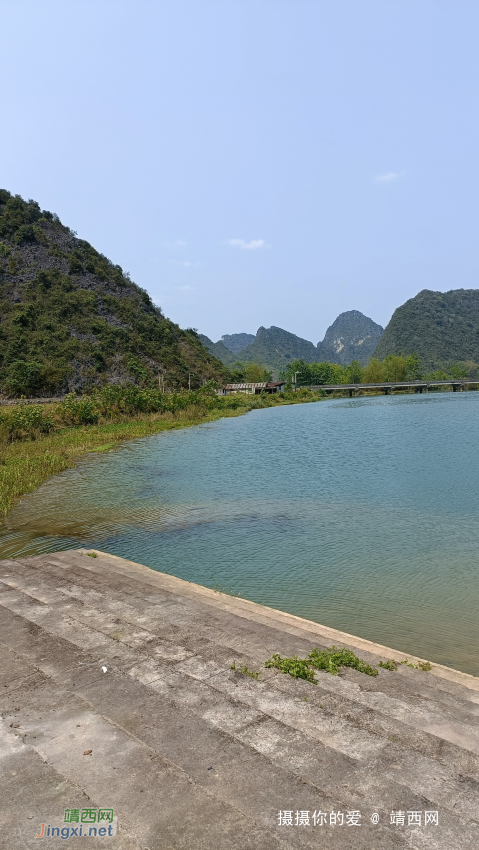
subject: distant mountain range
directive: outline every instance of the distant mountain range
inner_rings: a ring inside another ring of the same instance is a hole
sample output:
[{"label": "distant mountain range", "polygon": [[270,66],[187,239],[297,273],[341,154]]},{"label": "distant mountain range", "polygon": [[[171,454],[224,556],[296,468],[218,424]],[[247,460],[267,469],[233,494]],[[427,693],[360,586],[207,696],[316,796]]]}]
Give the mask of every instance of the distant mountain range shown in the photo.
[{"label": "distant mountain range", "polygon": [[201,341],[215,357],[229,367],[236,361],[261,363],[276,373],[295,360],[302,359],[308,363],[326,361],[345,365],[355,359],[366,365],[373,353],[383,333],[383,328],[357,310],[342,313],[328,329],[323,340],[316,345],[285,330],[274,326],[269,328],[259,327],[256,336],[244,333],[225,335],[216,344],[204,335],[200,335]]},{"label": "distant mountain range", "polygon": [[423,290],[396,309],[377,346],[375,355],[379,360],[390,354],[409,354],[415,351],[419,357],[423,368],[430,369],[441,368],[459,361],[471,361],[479,362],[479,290],[456,289],[444,293],[427,290]]}]

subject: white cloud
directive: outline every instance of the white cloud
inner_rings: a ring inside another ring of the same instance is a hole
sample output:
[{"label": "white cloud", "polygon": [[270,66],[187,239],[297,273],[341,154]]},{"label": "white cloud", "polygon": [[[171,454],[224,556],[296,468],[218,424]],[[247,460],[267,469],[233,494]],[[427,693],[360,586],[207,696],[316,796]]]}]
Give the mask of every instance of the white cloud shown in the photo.
[{"label": "white cloud", "polygon": [[242,239],[229,239],[228,244],[232,247],[236,247],[240,248],[244,250],[254,250],[259,249],[265,247],[266,243],[263,239],[253,240],[249,242]]},{"label": "white cloud", "polygon": [[182,261],[173,259],[168,260],[172,264],[179,265],[186,268],[195,267],[199,266],[200,264],[198,262],[194,262],[186,260]]},{"label": "white cloud", "polygon": [[375,182],[386,183],[394,182],[400,178],[400,173],[392,172],[388,172],[383,174],[377,175],[375,178]]}]

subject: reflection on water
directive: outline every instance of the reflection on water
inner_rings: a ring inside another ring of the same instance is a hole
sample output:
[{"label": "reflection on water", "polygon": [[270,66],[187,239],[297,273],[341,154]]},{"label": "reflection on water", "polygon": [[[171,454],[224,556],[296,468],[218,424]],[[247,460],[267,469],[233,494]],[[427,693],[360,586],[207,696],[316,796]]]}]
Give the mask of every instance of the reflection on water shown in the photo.
[{"label": "reflection on water", "polygon": [[478,643],[479,561],[479,469],[478,436],[479,392],[332,401],[252,412],[246,416],[151,437],[125,445],[105,455],[87,458],[21,501],[8,516],[8,527],[0,535],[0,557],[17,556],[83,545],[94,546],[204,585],[222,589],[479,675]]}]

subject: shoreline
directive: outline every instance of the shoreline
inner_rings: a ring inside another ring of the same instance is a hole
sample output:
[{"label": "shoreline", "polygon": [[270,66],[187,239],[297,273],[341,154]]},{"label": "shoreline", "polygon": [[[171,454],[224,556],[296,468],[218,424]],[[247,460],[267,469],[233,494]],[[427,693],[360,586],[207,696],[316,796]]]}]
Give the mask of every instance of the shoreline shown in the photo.
[{"label": "shoreline", "polygon": [[[197,406],[174,414],[140,414],[94,425],[65,426],[49,434],[12,442],[1,441],[1,426],[0,431],[0,528],[4,527],[7,514],[21,498],[35,491],[48,479],[70,468],[74,468],[77,460],[92,452],[105,452],[122,443],[154,435],[163,431],[196,426],[212,421],[243,415],[254,409],[262,409],[331,400],[345,400],[349,397],[336,392],[327,395],[307,388],[301,388],[278,401],[268,397],[267,403],[254,403],[255,397],[242,399],[237,408],[206,410]],[[360,392],[354,399],[384,397],[380,391]],[[38,402],[46,411],[55,410],[51,401],[42,400]],[[441,387],[433,395],[452,392]],[[414,395],[411,391],[395,392],[394,395]],[[33,405],[35,399],[29,399],[25,402]],[[472,388],[465,391],[473,392]]]}]

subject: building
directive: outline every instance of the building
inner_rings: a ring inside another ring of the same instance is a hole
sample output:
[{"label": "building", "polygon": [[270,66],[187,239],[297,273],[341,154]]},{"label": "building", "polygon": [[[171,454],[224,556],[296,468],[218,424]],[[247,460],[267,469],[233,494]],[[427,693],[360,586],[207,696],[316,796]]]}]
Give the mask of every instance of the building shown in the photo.
[{"label": "building", "polygon": [[222,389],[218,390],[218,394],[225,395],[237,393],[252,394],[260,394],[263,392],[270,393],[275,393],[283,391],[286,383],[284,382],[264,382],[248,383],[228,384]]}]

